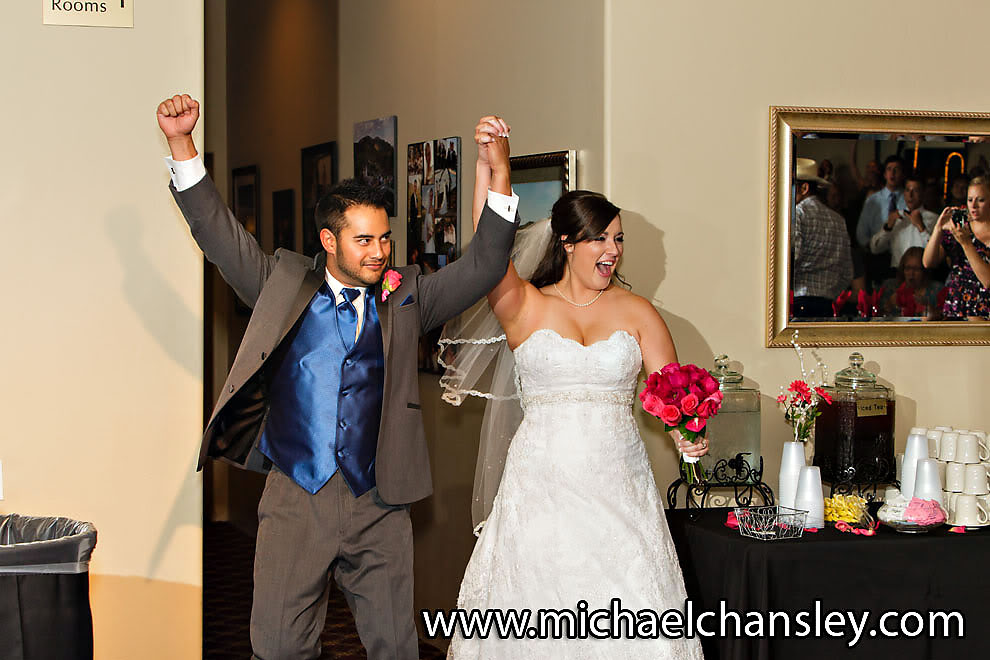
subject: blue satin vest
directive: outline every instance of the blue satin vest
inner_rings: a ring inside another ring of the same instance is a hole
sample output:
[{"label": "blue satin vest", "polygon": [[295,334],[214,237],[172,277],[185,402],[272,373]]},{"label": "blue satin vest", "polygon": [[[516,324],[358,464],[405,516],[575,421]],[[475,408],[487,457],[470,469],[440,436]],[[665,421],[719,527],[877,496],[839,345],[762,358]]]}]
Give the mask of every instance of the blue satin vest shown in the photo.
[{"label": "blue satin vest", "polygon": [[384,354],[381,330],[372,289],[366,294],[364,320],[358,340],[348,352],[338,327],[332,292],[325,283],[310,302],[300,319],[270,359],[268,382],[268,412],[259,446],[260,451],[300,486],[312,494],[318,492],[339,468],[353,495],[359,496],[375,485],[375,461],[382,407],[384,378]]}]

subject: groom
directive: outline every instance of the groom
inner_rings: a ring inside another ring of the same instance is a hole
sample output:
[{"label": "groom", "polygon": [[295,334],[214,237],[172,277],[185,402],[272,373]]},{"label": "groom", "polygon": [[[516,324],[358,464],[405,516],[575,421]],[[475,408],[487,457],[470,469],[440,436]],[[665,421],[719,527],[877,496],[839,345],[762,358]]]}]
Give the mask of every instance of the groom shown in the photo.
[{"label": "groom", "polygon": [[507,139],[498,136],[489,146],[493,188],[470,248],[455,263],[426,276],[414,265],[387,270],[392,241],[383,191],[350,181],[335,186],[317,205],[316,219],[323,252],[314,258],[282,249],[268,256],[225,206],[197,154],[191,135],[199,116],[199,104],[186,94],[163,101],[156,114],[171,151],[172,193],[200,247],[243,301],[254,309],[249,324],[204,436],[199,468],[208,456],[269,473],[260,505],[250,634],[255,659],[319,658],[331,575],[345,595],[369,658],[418,658],[418,642],[413,616],[413,547],[409,505],[433,492],[417,380],[418,337],[458,314],[487,293],[505,274],[515,231],[517,197],[510,195]]}]

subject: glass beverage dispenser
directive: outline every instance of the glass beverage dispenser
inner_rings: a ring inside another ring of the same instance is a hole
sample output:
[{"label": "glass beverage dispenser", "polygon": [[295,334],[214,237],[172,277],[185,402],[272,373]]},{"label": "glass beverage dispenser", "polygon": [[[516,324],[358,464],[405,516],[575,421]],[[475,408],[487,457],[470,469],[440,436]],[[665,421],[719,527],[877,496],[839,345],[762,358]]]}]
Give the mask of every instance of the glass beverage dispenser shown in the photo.
[{"label": "glass beverage dispenser", "polygon": [[716,481],[739,481],[751,483],[758,479],[752,472],[761,470],[761,450],[760,446],[761,426],[761,410],[760,390],[742,386],[743,376],[728,368],[729,358],[725,355],[718,355],[715,360],[715,369],[709,372],[719,383],[724,397],[719,413],[708,421],[708,436],[711,440],[709,453],[700,460],[707,473],[712,473]]},{"label": "glass beverage dispenser", "polygon": [[840,485],[874,486],[893,482],[895,478],[894,433],[895,394],[893,389],[877,384],[876,375],[862,368],[864,357],[855,351],[850,357],[850,366],[835,374],[835,384],[823,388],[833,399],[832,405],[820,404],[821,415],[816,419],[814,464],[820,467],[822,480],[832,483],[833,491],[843,490]]}]

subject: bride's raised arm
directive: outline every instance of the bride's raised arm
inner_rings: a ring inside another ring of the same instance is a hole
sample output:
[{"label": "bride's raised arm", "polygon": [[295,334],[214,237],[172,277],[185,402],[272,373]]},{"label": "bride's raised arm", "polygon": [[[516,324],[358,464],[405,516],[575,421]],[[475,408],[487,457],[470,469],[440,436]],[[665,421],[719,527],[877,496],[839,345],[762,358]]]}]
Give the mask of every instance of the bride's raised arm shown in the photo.
[{"label": "bride's raised arm", "polygon": [[[505,195],[511,195],[508,133],[510,129],[503,120],[493,116],[482,117],[476,128],[475,141],[478,147],[478,157],[472,209],[472,220],[476,228],[488,197],[488,190]],[[508,334],[512,334],[512,327],[517,323],[529,295],[538,294],[537,290],[519,276],[511,260],[506,273],[500,282],[488,295],[488,301],[496,317]]]}]

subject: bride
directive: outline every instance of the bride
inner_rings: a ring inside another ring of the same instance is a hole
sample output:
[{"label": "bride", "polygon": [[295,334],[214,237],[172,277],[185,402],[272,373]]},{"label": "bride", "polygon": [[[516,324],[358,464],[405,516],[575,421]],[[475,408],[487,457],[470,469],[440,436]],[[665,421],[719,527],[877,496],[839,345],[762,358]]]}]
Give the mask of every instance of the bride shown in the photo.
[{"label": "bride", "polygon": [[[499,484],[461,584],[457,607],[466,610],[532,610],[531,628],[540,609],[582,611],[608,610],[616,597],[624,610],[683,610],[687,595],[649,461],[631,410],[641,366],[651,373],[677,359],[666,325],[649,301],[615,285],[624,239],[619,209],[599,193],[573,190],[554,203],[550,225],[536,224],[521,230],[517,245],[542,232],[543,255],[528,282],[517,271],[526,255],[516,252],[504,278],[487,297],[511,353],[523,416],[509,446]],[[541,658],[702,658],[697,639],[667,639],[655,632],[656,639],[630,639],[628,621],[616,639],[540,639],[535,632],[522,638],[454,634],[447,658]],[[489,188],[507,194],[508,127],[496,119],[478,125],[474,139],[480,148],[473,214],[477,219]],[[494,340],[447,339],[459,350],[445,380],[448,400],[473,392],[464,377],[464,360],[475,342],[485,348]],[[686,455],[700,456],[707,452],[706,440],[694,445],[678,437],[678,448]],[[498,467],[499,461],[483,458],[485,473]],[[490,493],[495,491],[489,474],[480,474]],[[486,428],[490,435],[498,436],[498,429]]]}]

